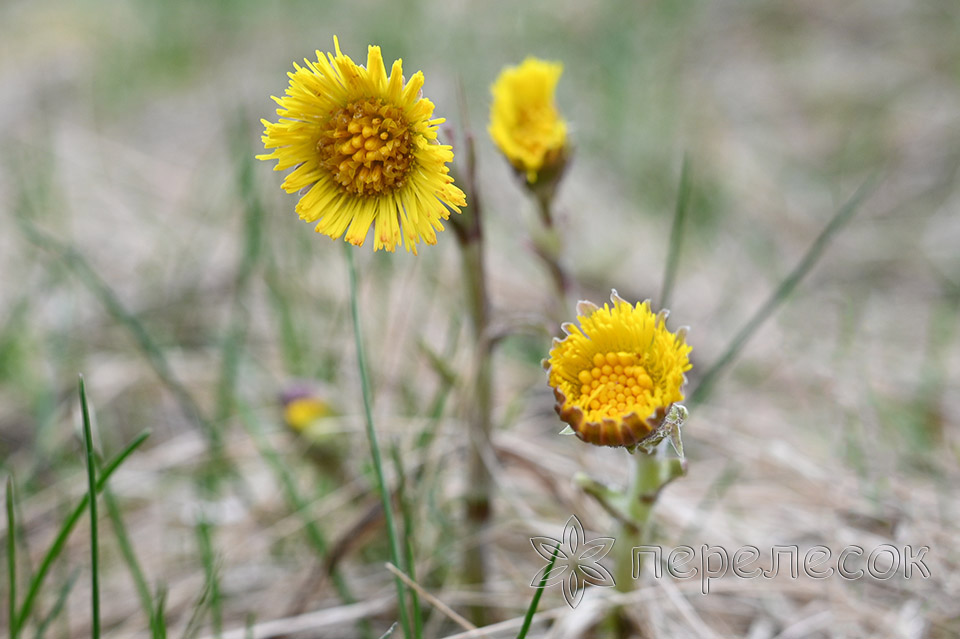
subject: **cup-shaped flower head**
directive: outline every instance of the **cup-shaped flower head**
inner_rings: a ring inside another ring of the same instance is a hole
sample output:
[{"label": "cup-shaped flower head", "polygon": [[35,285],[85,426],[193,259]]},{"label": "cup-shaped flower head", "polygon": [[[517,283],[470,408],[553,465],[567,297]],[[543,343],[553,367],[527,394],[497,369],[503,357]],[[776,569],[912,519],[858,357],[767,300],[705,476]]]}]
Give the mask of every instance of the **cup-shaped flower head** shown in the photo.
[{"label": "cup-shaped flower head", "polygon": [[683,400],[684,373],[692,367],[687,356],[692,349],[685,343],[686,329],[672,333],[666,329],[666,310],[654,315],[648,301],[633,305],[619,297],[615,289],[611,296],[612,306],[607,304],[600,308],[589,302],[580,302],[577,307],[579,326],[568,323],[563,325],[564,339],[555,339],[548,358],[543,362],[556,398],[556,411],[581,440],[593,444],[607,446],[635,446],[654,436],[664,423],[674,403]]},{"label": "cup-shaped flower head", "polygon": [[317,62],[305,60],[306,68],[295,64],[285,96],[277,99],[279,122],[264,121],[263,145],[270,152],[257,158],[278,160],[275,171],[296,167],[281,185],[287,192],[303,194],[295,209],[303,221],[316,222],[316,231],[336,239],[344,235],[347,242],[362,246],[370,228],[374,225],[374,249],[393,251],[400,242],[413,253],[421,239],[433,245],[443,220],[466,203],[464,193],[454,185],[446,164],[453,159],[452,147],[437,143],[437,129],[443,118],[433,118],[434,104],[420,94],[425,78],[419,70],[406,82],[403,76],[401,59],[394,62],[388,77],[379,46],[369,46],[366,66],[361,66],[342,53],[335,37],[335,54],[317,53]]},{"label": "cup-shaped flower head", "polygon": [[516,169],[525,174],[528,184],[535,184],[542,173],[560,173],[566,158],[567,126],[555,107],[555,89],[563,68],[561,64],[529,57],[520,66],[504,68],[491,89],[493,98],[490,117],[489,132],[496,145]]}]

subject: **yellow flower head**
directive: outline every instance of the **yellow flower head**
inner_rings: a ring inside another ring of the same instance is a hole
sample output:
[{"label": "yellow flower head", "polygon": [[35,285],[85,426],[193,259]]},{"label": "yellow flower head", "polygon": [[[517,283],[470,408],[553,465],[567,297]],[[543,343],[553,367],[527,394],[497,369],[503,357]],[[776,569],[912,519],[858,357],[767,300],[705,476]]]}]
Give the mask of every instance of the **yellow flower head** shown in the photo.
[{"label": "yellow flower head", "polygon": [[338,419],[336,419],[339,414],[334,404],[324,398],[329,394],[308,384],[294,384],[282,393],[280,398],[283,420],[288,428],[296,433],[301,442],[308,445],[312,452],[333,452],[344,448],[347,444]]},{"label": "yellow flower head", "polygon": [[665,326],[667,310],[654,315],[648,301],[632,305],[621,298],[614,289],[611,296],[612,306],[605,304],[602,309],[589,302],[580,302],[577,307],[579,326],[564,323],[565,339],[555,339],[548,359],[543,362],[556,398],[556,411],[582,441],[602,446],[634,446],[657,431],[675,402],[683,400],[684,373],[692,367],[687,356],[692,349],[685,343],[685,328],[671,334]]},{"label": "yellow flower head", "polygon": [[563,69],[562,64],[548,62],[530,57],[517,67],[507,67],[501,73],[491,89],[493,97],[489,132],[495,143],[515,168],[525,173],[530,184],[536,183],[539,171],[561,164],[564,160],[566,140],[566,123],[557,112],[554,101],[555,88]]},{"label": "yellow flower head", "polygon": [[284,404],[283,411],[284,420],[289,427],[295,431],[302,432],[318,420],[335,414],[330,405],[326,402],[316,397],[311,396],[295,397]]},{"label": "yellow flower head", "polygon": [[428,244],[436,243],[436,231],[444,230],[440,220],[449,218],[448,207],[458,212],[465,203],[464,193],[454,185],[446,164],[454,159],[451,146],[437,144],[437,128],[445,119],[432,117],[434,104],[420,95],[424,77],[419,71],[405,83],[400,59],[394,62],[388,78],[379,46],[369,46],[366,67],[358,65],[340,51],[338,40],[334,37],[335,55],[317,52],[318,62],[305,60],[306,68],[295,64],[285,96],[277,99],[279,122],[264,121],[263,145],[270,153],[257,156],[261,160],[277,159],[276,171],[296,167],[281,185],[286,191],[303,193],[295,211],[307,222],[317,222],[316,230],[335,239],[345,234],[345,240],[360,247],[374,224],[374,249],[393,251],[400,242],[413,253],[421,238]]}]

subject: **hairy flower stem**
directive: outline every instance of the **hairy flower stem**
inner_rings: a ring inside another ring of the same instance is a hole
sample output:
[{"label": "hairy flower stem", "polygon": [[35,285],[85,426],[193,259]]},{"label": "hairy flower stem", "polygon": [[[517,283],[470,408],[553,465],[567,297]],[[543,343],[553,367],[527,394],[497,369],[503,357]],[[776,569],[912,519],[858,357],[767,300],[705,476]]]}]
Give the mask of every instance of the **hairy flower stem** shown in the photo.
[{"label": "hairy flower stem", "polygon": [[[633,456],[635,461],[631,482],[624,496],[624,518],[621,522],[617,537],[614,573],[617,590],[624,593],[632,591],[642,570],[643,553],[636,554],[636,571],[634,571],[634,548],[651,542],[651,515],[662,488],[678,475],[678,465],[666,457],[664,446],[660,445],[650,455],[638,450]],[[636,636],[624,609],[618,608],[611,611],[610,623],[617,631],[618,636],[625,637]]]},{"label": "hairy flower stem", "polygon": [[535,236],[534,243],[535,252],[541,259],[549,271],[557,296],[557,300],[561,308],[565,307],[566,297],[570,287],[569,277],[561,265],[559,259],[562,248],[562,241],[555,226],[552,211],[552,206],[555,188],[548,187],[537,189],[531,189],[535,197],[541,222],[543,226],[543,231],[539,236]]},{"label": "hairy flower stem", "polygon": [[[469,207],[464,210],[463,215],[450,219],[461,250],[461,259],[475,348],[472,386],[473,394],[469,406],[468,488],[465,497],[465,518],[469,533],[480,539],[492,516],[492,497],[493,483],[486,459],[492,455],[491,434],[492,366],[491,361],[493,345],[489,332],[490,310],[484,264],[481,200],[475,187],[475,152],[472,135],[467,134],[465,142],[466,151],[467,185]],[[484,590],[486,582],[486,549],[482,543],[473,543],[464,549],[464,583],[473,584]],[[479,605],[470,607],[471,621],[478,626],[486,625],[488,615],[485,607]]]},{"label": "hairy flower stem", "polygon": [[[663,462],[666,461],[662,454],[662,448],[657,448],[651,455],[639,451],[634,454],[635,460],[631,482],[626,495],[627,521],[621,522],[617,547],[618,553],[615,571],[616,587],[621,592],[630,592],[634,586],[632,548],[649,542],[650,524],[650,515],[653,509],[658,495],[664,483]],[[642,554],[637,562],[642,561]]]},{"label": "hairy flower stem", "polygon": [[[462,247],[464,274],[468,284],[469,304],[476,348],[474,362],[473,401],[470,407],[469,434],[470,438],[468,480],[468,491],[466,495],[466,518],[470,533],[480,536],[488,524],[492,514],[491,497],[493,481],[485,458],[492,452],[491,440],[492,422],[491,418],[492,372],[491,362],[492,346],[487,330],[489,317],[485,281],[482,263],[482,242],[477,240]],[[464,567],[466,582],[484,587],[486,580],[486,553],[483,543],[469,544],[465,552]],[[470,612],[474,623],[479,626],[486,623],[484,607],[477,606]]]}]

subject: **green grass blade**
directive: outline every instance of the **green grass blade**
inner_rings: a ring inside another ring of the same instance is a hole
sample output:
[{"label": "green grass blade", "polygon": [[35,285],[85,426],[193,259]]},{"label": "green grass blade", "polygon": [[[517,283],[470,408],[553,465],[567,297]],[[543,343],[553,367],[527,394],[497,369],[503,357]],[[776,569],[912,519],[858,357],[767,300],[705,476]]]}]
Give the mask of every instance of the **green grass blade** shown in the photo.
[{"label": "green grass blade", "polygon": [[268,295],[268,299],[274,311],[279,335],[279,340],[284,364],[288,372],[296,377],[302,377],[308,374],[305,340],[300,337],[294,317],[294,311],[287,297],[283,273],[274,256],[268,252],[266,259],[264,278]]},{"label": "green grass blade", "polygon": [[153,602],[148,584],[135,553],[115,497],[110,489],[106,488],[103,492],[104,502],[108,512],[121,554],[130,572],[144,612],[152,628],[154,624],[155,614]]},{"label": "green grass blade", "polygon": [[8,579],[9,613],[9,633],[10,639],[16,639],[18,630],[16,618],[16,585],[17,581],[16,574],[16,527],[13,478],[9,475],[6,485],[7,545]]},{"label": "green grass blade", "polygon": [[690,193],[689,158],[685,155],[682,162],[681,173],[676,205],[671,229],[669,247],[659,304],[659,308],[668,308],[670,303],[676,275],[679,263],[679,259],[685,225],[685,221],[689,207]]},{"label": "green grass blade", "polygon": [[[380,494],[385,517],[390,546],[392,563],[396,566],[401,566],[401,551],[395,528],[391,496],[384,477],[381,455],[372,415],[372,394],[366,362],[359,315],[357,274],[353,251],[353,247],[345,244],[344,249],[348,265],[350,292],[350,302],[356,352],[362,390],[366,431],[377,481],[377,487]],[[394,576],[400,620],[406,638],[411,639],[411,631],[407,614],[405,586],[399,577]]]},{"label": "green grass blade", "polygon": [[735,360],[746,343],[760,327],[789,296],[816,263],[822,255],[831,238],[848,223],[865,199],[872,193],[878,182],[877,178],[873,177],[866,181],[838,211],[815,240],[796,267],[780,284],[763,305],[750,319],[737,334],[723,353],[702,376],[698,384],[687,400],[687,405],[692,407],[706,400],[709,396],[717,379]]},{"label": "green grass blade", "polygon": [[61,587],[59,591],[54,605],[49,612],[38,625],[35,635],[35,639],[43,639],[49,627],[52,623],[60,614],[64,608],[68,597],[79,577],[80,573],[79,569],[73,571]]},{"label": "green grass blade", "polygon": [[218,387],[215,420],[218,424],[227,419],[234,407],[234,400],[241,356],[247,331],[248,317],[245,302],[253,276],[259,265],[262,248],[262,232],[265,213],[254,179],[254,151],[247,145],[248,137],[245,124],[248,120],[241,113],[234,128],[233,156],[237,158],[236,181],[243,205],[244,217],[242,251],[236,274],[230,315],[231,321],[222,346],[220,379]]},{"label": "green grass blade", "polygon": [[[398,446],[394,444],[391,448],[391,456],[398,473],[397,497],[400,507],[401,527],[403,531],[402,542],[405,564],[401,568],[412,580],[416,581],[415,556],[413,542],[415,535],[413,525],[413,516],[411,500],[407,488],[401,454]],[[419,639],[422,635],[422,612],[420,608],[418,593],[414,589],[410,589],[413,632],[413,636]]]},{"label": "green grass blade", "polygon": [[[37,571],[32,578],[25,598],[17,615],[17,630],[22,629],[31,612],[37,596],[52,565],[62,552],[69,536],[79,520],[88,507],[89,494],[86,494],[81,500],[63,523],[51,546],[43,557]],[[96,492],[102,491],[110,477],[119,467],[150,435],[150,431],[144,431],[131,441],[124,450],[105,465],[96,483]]]},{"label": "green grass blade", "polygon": [[[309,505],[297,489],[295,480],[289,471],[287,464],[280,455],[269,443],[257,424],[248,406],[241,403],[238,407],[242,423],[251,437],[258,451],[277,476],[283,489],[285,498],[290,509],[302,517],[307,540],[318,555],[324,555],[329,549],[324,535],[317,526],[316,521],[309,516]],[[346,604],[355,601],[351,598]]]},{"label": "green grass blade", "polygon": [[22,214],[17,216],[20,227],[28,241],[38,247],[55,255],[87,288],[113,318],[128,330],[139,349],[159,379],[173,395],[185,416],[200,427],[208,441],[215,458],[221,458],[222,444],[220,434],[203,412],[186,386],[176,377],[161,348],[153,339],[140,319],[125,307],[117,295],[79,252],[39,229]]},{"label": "green grass blade", "polygon": [[181,635],[182,639],[193,639],[198,636],[200,630],[205,616],[209,607],[210,591],[210,585],[209,581],[205,580],[204,585],[199,595],[194,603],[185,627]]},{"label": "green grass blade", "polygon": [[88,504],[90,516],[91,574],[92,639],[100,639],[100,608],[99,585],[99,548],[98,539],[97,486],[93,444],[88,404],[83,376],[79,378],[79,391],[82,413],[84,443],[88,481]]},{"label": "green grass blade", "polygon": [[[275,473],[283,489],[288,508],[301,517],[308,542],[319,558],[325,556],[328,551],[328,546],[325,536],[309,513],[309,505],[296,486],[296,482],[289,470],[288,464],[270,444],[260,428],[254,416],[246,404],[238,402],[238,410],[241,422],[260,454]],[[349,604],[357,601],[351,592],[340,570],[336,569],[331,576],[333,584],[343,602]],[[361,620],[359,625],[362,636],[371,637],[372,633],[368,620]]]},{"label": "green grass blade", "polygon": [[209,598],[208,603],[210,610],[214,636],[218,638],[222,636],[223,625],[222,620],[222,610],[221,595],[219,583],[219,578],[211,531],[213,526],[204,519],[198,523],[197,532],[202,562],[204,568]]},{"label": "green grass blade", "polygon": [[523,624],[517,636],[517,639],[524,639],[531,625],[547,581],[554,565],[559,551],[559,542],[555,547],[554,552],[544,574],[539,583],[526,613]]},{"label": "green grass blade", "polygon": [[166,588],[162,586],[158,586],[154,609],[154,618],[151,624],[151,633],[153,639],[166,639],[167,635],[166,619],[165,615],[167,594]]}]

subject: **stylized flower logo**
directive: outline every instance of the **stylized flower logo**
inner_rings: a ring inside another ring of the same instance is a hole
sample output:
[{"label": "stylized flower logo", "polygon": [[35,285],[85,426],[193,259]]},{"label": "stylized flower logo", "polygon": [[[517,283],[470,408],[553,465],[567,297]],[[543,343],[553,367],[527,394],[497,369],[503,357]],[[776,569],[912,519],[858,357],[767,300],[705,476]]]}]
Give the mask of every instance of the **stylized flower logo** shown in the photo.
[{"label": "stylized flower logo", "polygon": [[[586,541],[582,525],[576,516],[571,516],[566,523],[563,534],[563,541],[543,536],[531,537],[531,542],[536,552],[548,562],[537,574],[530,585],[537,588],[549,568],[550,572],[543,586],[553,586],[560,582],[564,599],[572,608],[576,608],[582,600],[586,584],[604,587],[615,586],[614,578],[606,568],[599,563],[613,547],[615,539],[607,537]],[[552,569],[550,563],[553,559],[556,554]]]}]

